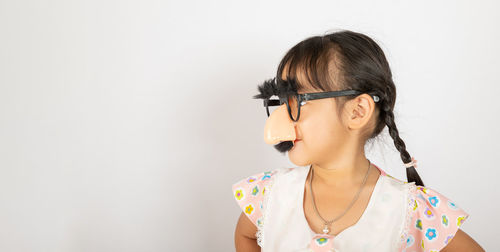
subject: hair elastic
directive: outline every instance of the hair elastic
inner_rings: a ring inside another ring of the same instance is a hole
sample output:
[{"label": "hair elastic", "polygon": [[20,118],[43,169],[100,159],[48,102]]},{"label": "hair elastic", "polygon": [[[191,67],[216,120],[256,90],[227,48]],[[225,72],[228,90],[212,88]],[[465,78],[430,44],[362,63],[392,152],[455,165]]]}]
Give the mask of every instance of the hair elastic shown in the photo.
[{"label": "hair elastic", "polygon": [[406,168],[409,168],[413,166],[415,169],[417,166],[417,160],[413,157],[412,156],[412,161],[408,163],[405,163]]}]

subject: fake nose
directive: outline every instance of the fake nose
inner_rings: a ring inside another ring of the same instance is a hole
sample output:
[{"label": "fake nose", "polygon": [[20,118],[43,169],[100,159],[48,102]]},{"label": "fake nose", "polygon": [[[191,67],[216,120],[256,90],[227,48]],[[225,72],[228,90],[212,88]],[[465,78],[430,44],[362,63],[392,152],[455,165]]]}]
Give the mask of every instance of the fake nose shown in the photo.
[{"label": "fake nose", "polygon": [[283,141],[294,141],[296,138],[295,130],[293,121],[290,119],[286,105],[287,104],[282,104],[274,111],[270,115],[266,122],[264,130],[264,139],[267,144],[274,145],[279,143]]}]

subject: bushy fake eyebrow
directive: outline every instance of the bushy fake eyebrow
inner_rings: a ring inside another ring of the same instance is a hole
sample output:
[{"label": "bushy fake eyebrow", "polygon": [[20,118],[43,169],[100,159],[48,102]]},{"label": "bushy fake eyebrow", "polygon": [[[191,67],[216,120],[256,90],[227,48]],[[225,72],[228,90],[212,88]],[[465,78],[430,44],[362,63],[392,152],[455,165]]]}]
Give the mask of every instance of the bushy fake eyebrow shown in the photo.
[{"label": "bushy fake eyebrow", "polygon": [[276,94],[278,90],[276,85],[273,79],[268,79],[270,80],[266,80],[261,84],[257,86],[258,92],[259,93],[253,96],[254,99],[267,99]]},{"label": "bushy fake eyebrow", "polygon": [[273,79],[265,80],[262,84],[258,85],[258,89],[259,93],[257,95],[253,96],[253,98],[258,99],[267,99],[274,95],[278,96],[279,97],[283,97],[291,94],[295,94],[297,93],[296,88],[296,83],[293,81],[285,81],[280,84],[281,85],[276,84],[274,77]]}]

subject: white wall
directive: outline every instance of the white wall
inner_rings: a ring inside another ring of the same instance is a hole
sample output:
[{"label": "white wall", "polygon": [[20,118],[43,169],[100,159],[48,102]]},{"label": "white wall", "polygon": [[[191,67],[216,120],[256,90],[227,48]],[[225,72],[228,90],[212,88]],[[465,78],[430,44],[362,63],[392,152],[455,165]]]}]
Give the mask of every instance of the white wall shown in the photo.
[{"label": "white wall", "polygon": [[[496,189],[500,175],[498,157],[500,135],[498,131],[500,40],[498,1],[413,1],[410,5],[397,1],[272,1],[126,1],[0,0],[0,251],[234,251],[233,233],[240,211],[230,189],[233,182],[254,173],[291,165],[288,159],[263,142],[262,132],[266,116],[260,100],[250,99],[256,92],[256,85],[274,74],[279,60],[290,47],[309,36],[322,34],[333,29],[349,29],[365,33],[380,43],[390,62],[398,90],[396,121],[408,150],[418,161],[418,170],[427,185],[454,200],[471,215],[462,228],[488,251],[496,250],[500,190]],[[386,136],[385,141],[369,149],[369,158],[395,177],[406,179],[402,163],[391,139]]]}]

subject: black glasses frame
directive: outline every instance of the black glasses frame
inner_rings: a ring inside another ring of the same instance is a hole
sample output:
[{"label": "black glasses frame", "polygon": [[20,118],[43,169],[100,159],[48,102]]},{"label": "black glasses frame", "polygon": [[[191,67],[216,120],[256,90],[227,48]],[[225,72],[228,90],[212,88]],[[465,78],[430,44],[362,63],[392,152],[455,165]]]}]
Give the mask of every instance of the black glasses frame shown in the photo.
[{"label": "black glasses frame", "polygon": [[[290,117],[292,121],[297,122],[300,117],[300,109],[303,104],[302,103],[310,100],[314,100],[328,98],[346,96],[363,94],[363,92],[356,90],[343,90],[339,91],[332,91],[311,93],[297,94],[292,94],[286,97],[279,97],[279,99],[272,99],[268,98],[264,99],[264,106],[266,110],[268,117],[270,117],[269,106],[279,106],[285,103]],[[293,118],[290,106],[288,100],[289,96],[296,96],[298,105],[297,119]],[[375,102],[377,102],[381,99],[376,95],[371,95]]]}]

